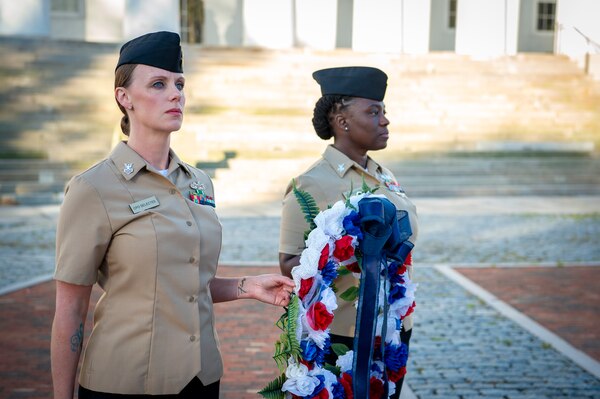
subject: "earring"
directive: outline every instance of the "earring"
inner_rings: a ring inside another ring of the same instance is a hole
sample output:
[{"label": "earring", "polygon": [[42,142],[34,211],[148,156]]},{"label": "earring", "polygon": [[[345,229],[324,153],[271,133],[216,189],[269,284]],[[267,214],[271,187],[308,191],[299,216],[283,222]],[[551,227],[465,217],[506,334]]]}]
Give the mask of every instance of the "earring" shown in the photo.
[{"label": "earring", "polygon": [[131,105],[127,108],[130,110],[133,110],[133,105]]},{"label": "earring", "polygon": [[348,126],[345,126],[344,129],[347,133],[349,130]]}]

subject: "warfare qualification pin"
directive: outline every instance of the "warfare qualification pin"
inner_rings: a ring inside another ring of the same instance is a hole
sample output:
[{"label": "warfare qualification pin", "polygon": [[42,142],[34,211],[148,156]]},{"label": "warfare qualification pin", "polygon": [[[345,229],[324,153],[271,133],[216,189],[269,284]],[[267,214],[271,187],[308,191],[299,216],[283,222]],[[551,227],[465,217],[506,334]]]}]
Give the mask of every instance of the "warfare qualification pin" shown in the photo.
[{"label": "warfare qualification pin", "polygon": [[203,190],[205,189],[205,185],[201,183],[195,181],[191,183],[190,184],[190,188],[193,190]]}]

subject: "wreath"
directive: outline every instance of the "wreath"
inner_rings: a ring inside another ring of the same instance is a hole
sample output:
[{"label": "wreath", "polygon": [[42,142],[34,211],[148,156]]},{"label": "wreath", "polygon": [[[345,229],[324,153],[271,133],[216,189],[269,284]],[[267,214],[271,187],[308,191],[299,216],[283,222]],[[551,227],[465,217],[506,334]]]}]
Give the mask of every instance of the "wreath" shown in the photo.
[{"label": "wreath", "polygon": [[[394,393],[395,383],[405,375],[409,348],[399,340],[402,320],[414,311],[416,285],[409,278],[407,267],[411,262],[412,243],[407,240],[411,233],[407,215],[404,211],[404,223],[397,223],[396,208],[382,195],[376,195],[364,182],[361,191],[321,212],[310,194],[293,187],[294,194],[310,227],[305,235],[306,247],[300,258],[300,264],[292,269],[292,276],[296,285],[291,301],[276,324],[283,332],[275,345],[274,359],[281,374],[258,393],[266,399],[350,399],[362,397],[373,399],[386,398]],[[341,300],[353,302],[358,312],[354,348],[349,348],[342,344],[331,344],[329,334],[331,324],[338,306],[335,283],[336,277],[352,274],[358,283],[338,295]],[[393,230],[381,247],[375,246],[376,258],[368,255],[374,239],[388,224]],[[326,363],[325,358],[332,350],[338,357],[335,365]],[[376,226],[372,222],[376,219],[380,222],[385,212],[394,214]],[[359,327],[373,332],[358,334]],[[367,269],[376,270],[369,278]],[[370,305],[375,310],[369,314],[367,309]]]}]

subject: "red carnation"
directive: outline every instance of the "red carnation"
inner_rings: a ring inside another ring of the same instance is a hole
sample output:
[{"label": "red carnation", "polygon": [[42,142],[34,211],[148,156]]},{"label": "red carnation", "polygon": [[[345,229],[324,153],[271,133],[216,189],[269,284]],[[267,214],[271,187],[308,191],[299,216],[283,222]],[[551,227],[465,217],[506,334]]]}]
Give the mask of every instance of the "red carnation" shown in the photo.
[{"label": "red carnation", "polygon": [[316,399],[329,399],[329,392],[326,390],[328,389],[323,388],[316,397],[315,395],[314,398]]},{"label": "red carnation", "polygon": [[416,302],[413,301],[412,305],[411,305],[407,311],[407,313],[401,318],[403,319],[413,313],[414,309],[416,306]]},{"label": "red carnation", "polygon": [[326,244],[324,248],[322,249],[320,258],[318,264],[318,269],[321,270],[324,268],[328,261],[329,255],[329,244]]},{"label": "red carnation", "polygon": [[312,286],[314,281],[314,277],[312,277],[308,279],[302,279],[301,282],[300,290],[298,294],[299,298],[303,299],[310,290]]},{"label": "red carnation", "polygon": [[325,305],[321,302],[317,302],[310,306],[306,314],[307,319],[308,323],[313,330],[320,331],[318,330],[324,331],[331,323],[334,317],[334,315],[328,311]]},{"label": "red carnation", "polygon": [[353,395],[352,386],[352,376],[347,373],[343,373],[341,377],[338,381],[342,386],[344,390],[346,395],[346,399],[354,399]]},{"label": "red carnation", "polygon": [[375,338],[374,347],[374,351],[376,352],[380,350],[381,346],[381,336],[376,336]]},{"label": "red carnation", "polygon": [[346,266],[346,267],[350,272],[357,273],[361,273],[361,270],[359,265],[358,262],[354,262],[352,263]]},{"label": "red carnation", "polygon": [[335,247],[333,255],[341,262],[350,259],[354,254],[354,247],[352,246],[352,242],[353,238],[349,235],[345,235],[340,239],[335,242]]},{"label": "red carnation", "polygon": [[407,269],[407,268],[406,264],[401,265],[403,266],[398,267],[397,272],[398,275],[401,275],[405,273]]},{"label": "red carnation", "polygon": [[412,252],[409,252],[409,253],[406,258],[404,264],[404,265],[411,266],[412,264]]},{"label": "red carnation", "polygon": [[402,378],[404,377],[407,372],[406,367],[407,366],[402,366],[399,370],[395,371],[393,371],[389,369],[387,369],[387,373],[389,381],[396,383],[397,382]]},{"label": "red carnation", "polygon": [[375,399],[380,398],[383,396],[384,388],[383,381],[375,377],[371,377],[370,382],[370,390],[369,397]]}]

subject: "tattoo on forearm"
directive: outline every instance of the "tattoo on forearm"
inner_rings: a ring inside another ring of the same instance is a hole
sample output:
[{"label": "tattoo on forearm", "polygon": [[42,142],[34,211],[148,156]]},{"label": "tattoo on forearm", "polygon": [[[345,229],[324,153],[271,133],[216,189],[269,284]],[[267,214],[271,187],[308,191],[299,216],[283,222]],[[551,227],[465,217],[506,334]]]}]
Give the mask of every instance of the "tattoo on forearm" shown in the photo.
[{"label": "tattoo on forearm", "polygon": [[76,352],[82,348],[83,340],[83,330],[84,326],[81,322],[79,327],[70,338],[71,348],[71,352]]},{"label": "tattoo on forearm", "polygon": [[237,288],[238,288],[238,295],[239,295],[243,294],[247,292],[244,288],[244,284],[246,279],[245,277],[241,279]]}]

